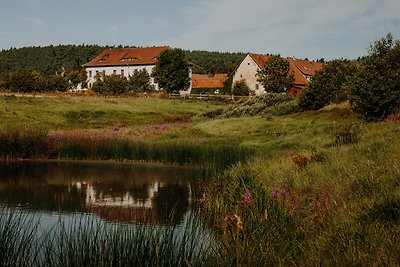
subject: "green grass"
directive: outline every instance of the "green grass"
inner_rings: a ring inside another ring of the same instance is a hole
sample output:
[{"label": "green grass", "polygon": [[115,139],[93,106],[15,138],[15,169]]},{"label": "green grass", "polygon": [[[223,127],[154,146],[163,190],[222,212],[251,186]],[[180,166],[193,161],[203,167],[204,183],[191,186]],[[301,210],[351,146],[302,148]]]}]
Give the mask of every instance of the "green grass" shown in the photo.
[{"label": "green grass", "polygon": [[[313,127],[317,136],[309,136],[308,127],[303,128],[303,135],[298,132],[298,138],[292,138],[290,134],[283,136],[283,143],[288,147],[276,147],[272,158],[260,156],[247,164],[240,164],[212,180],[206,188],[203,201],[205,211],[213,214],[214,223],[221,232],[224,248],[219,265],[247,264],[285,265],[292,264],[308,266],[317,265],[340,266],[367,265],[379,265],[394,266],[400,263],[400,250],[398,245],[400,241],[400,158],[399,123],[360,123],[360,136],[349,143],[335,143],[338,133],[333,130],[339,123],[346,125],[355,119],[338,122],[333,127],[328,121],[335,115],[325,111],[311,118],[318,118]],[[292,156],[299,153],[308,159],[304,166],[296,165]],[[253,202],[245,206],[243,200],[246,189],[252,193]],[[234,215],[239,216],[244,229],[239,228],[228,219]],[[298,119],[303,122],[311,119],[310,114],[297,114]],[[345,131],[344,135],[353,134]]]},{"label": "green grass", "polygon": [[[1,113],[5,139],[9,138],[10,128],[26,128],[28,124],[24,116],[36,116],[51,134],[75,133],[90,136],[82,142],[87,146],[82,153],[104,154],[104,159],[113,158],[117,155],[131,154],[137,149],[125,148],[139,144],[145,148],[140,151],[142,160],[166,161],[195,159],[229,159],[229,163],[240,162],[203,185],[204,191],[200,202],[219,238],[218,248],[213,255],[213,263],[220,266],[243,265],[300,265],[304,266],[315,265],[341,266],[354,265],[376,265],[397,266],[400,262],[400,149],[400,128],[398,123],[366,123],[356,118],[351,112],[347,104],[329,106],[321,110],[298,113],[284,116],[267,115],[209,119],[195,115],[218,108],[224,108],[223,104],[200,102],[173,101],[164,99],[137,99],[69,98],[60,110],[54,109],[65,100],[61,98],[13,98],[9,101],[4,96],[0,103],[17,102],[12,105],[0,108],[9,113],[16,112],[15,117]],[[104,139],[100,146],[90,145],[99,132],[115,139]],[[57,110],[55,123],[46,124],[51,110]],[[243,203],[245,191],[251,191],[252,203]],[[22,139],[28,141],[21,148],[27,148],[35,140],[27,135]],[[46,108],[41,112],[32,101],[42,101]],[[118,131],[110,131],[110,125],[122,122],[116,126]],[[66,153],[72,155],[74,150],[71,146]],[[235,154],[241,155],[238,160],[231,160]],[[81,158],[79,156],[63,156],[67,158]],[[47,138],[37,144],[45,145]],[[240,154],[241,149],[252,152]],[[40,137],[41,131],[36,130],[36,134]],[[131,105],[141,103],[140,107]],[[92,125],[91,120],[98,121]]]},{"label": "green grass", "polygon": [[171,100],[152,98],[117,98],[94,96],[83,97],[65,96],[42,96],[30,97],[0,96],[0,119],[2,128],[8,128],[12,127],[17,128],[29,126],[50,129],[90,129],[121,126],[127,126],[170,122],[176,119],[186,119],[185,115],[189,117],[214,108],[221,104],[212,102]]}]

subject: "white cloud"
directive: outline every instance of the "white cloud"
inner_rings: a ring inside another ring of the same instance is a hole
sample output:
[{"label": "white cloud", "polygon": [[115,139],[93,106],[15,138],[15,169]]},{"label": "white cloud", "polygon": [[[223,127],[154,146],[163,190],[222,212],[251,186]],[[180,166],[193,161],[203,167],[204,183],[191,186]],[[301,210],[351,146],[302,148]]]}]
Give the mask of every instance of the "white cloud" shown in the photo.
[{"label": "white cloud", "polygon": [[390,31],[400,31],[400,0],[365,0],[361,1],[349,0],[332,0],[328,1],[312,0],[297,1],[285,0],[207,0],[205,1],[198,1],[186,7],[181,15],[185,17],[184,21],[190,26],[185,33],[169,40],[173,45],[186,47],[193,49],[266,52],[280,53],[287,56],[312,57],[355,57],[364,53],[364,49],[373,39],[381,36]]}]

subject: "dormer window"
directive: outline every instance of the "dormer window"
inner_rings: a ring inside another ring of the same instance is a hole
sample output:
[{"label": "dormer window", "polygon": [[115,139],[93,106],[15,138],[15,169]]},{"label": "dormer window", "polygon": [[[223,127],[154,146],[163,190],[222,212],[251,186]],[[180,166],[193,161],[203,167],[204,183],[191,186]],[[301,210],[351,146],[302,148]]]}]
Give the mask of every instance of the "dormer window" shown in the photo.
[{"label": "dormer window", "polygon": [[139,58],[136,57],[132,55],[126,54],[119,60],[124,61],[139,61]]},{"label": "dormer window", "polygon": [[122,61],[137,61],[140,59],[133,57],[125,57],[120,60]]},{"label": "dormer window", "polygon": [[107,61],[110,55],[111,54],[105,54],[99,61],[99,62],[103,62]]}]

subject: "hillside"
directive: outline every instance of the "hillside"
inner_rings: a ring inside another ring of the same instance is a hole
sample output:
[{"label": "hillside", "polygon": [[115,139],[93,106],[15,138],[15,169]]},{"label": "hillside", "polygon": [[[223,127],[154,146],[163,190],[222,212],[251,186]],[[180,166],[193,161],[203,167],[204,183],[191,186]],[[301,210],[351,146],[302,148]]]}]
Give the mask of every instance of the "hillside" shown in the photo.
[{"label": "hillside", "polygon": [[[79,69],[85,63],[97,55],[105,49],[110,48],[109,46],[89,45],[61,45],[55,46],[35,47],[13,48],[0,51],[0,72],[4,73],[11,72],[21,72],[25,71],[29,72],[34,70],[46,75],[50,75],[64,68],[69,71]],[[191,51],[185,50],[186,54],[189,61],[194,64],[193,73],[231,73],[242,60],[246,54],[242,53],[215,52],[201,51]]]}]

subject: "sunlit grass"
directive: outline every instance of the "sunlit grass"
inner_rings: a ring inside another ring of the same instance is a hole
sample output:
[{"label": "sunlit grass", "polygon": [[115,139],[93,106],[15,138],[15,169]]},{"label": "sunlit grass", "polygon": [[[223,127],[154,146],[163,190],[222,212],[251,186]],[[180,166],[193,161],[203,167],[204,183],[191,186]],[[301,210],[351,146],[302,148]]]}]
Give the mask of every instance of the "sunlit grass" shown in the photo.
[{"label": "sunlit grass", "polygon": [[0,114],[1,128],[7,128],[11,127],[18,128],[29,126],[39,127],[43,127],[47,129],[62,129],[112,127],[116,125],[123,125],[127,126],[147,124],[153,124],[173,121],[174,117],[178,119],[186,119],[199,113],[215,108],[222,104],[217,102],[171,100],[154,98],[117,98],[94,96],[83,97],[63,96],[45,97],[39,96],[35,97],[19,96],[0,96]]}]

